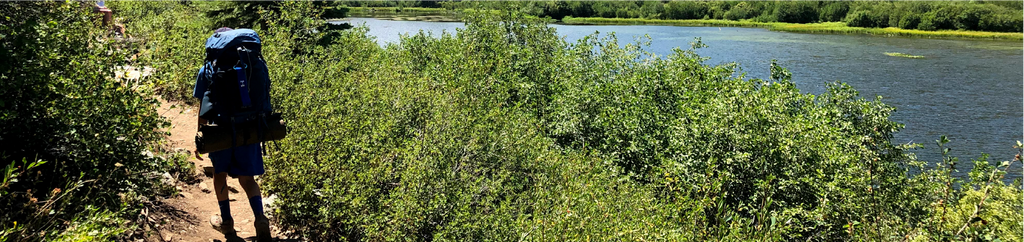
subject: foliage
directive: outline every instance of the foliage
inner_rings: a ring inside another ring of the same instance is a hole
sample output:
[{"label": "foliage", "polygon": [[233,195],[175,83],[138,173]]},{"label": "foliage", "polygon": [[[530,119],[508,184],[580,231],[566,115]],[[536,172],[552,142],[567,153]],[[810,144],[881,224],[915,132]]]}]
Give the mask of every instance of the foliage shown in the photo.
[{"label": "foliage", "polygon": [[1022,196],[1020,179],[1009,185],[1002,180],[1012,162],[1020,162],[1021,141],[1015,146],[1019,153],[1014,160],[1000,162],[996,165],[989,161],[987,155],[983,155],[978,159],[973,161],[974,165],[966,180],[950,176],[954,169],[957,158],[948,156],[949,148],[943,148],[950,141],[943,136],[936,142],[942,151],[944,159],[934,169],[920,175],[917,179],[931,180],[930,195],[933,199],[929,215],[918,230],[907,235],[914,241],[948,241],[952,240],[987,241],[1021,241],[1024,222],[1020,214],[1024,207],[1020,203]]},{"label": "foliage", "polygon": [[846,17],[845,21],[848,26],[855,27],[879,27],[872,17],[870,11],[856,11],[849,13]]},{"label": "foliage", "polygon": [[[280,219],[315,240],[344,237],[350,240],[427,239],[507,239],[522,236],[530,240],[564,240],[587,236],[613,238],[773,238],[886,238],[907,234],[930,213],[922,189],[927,183],[905,177],[913,162],[890,138],[902,126],[887,120],[892,108],[878,101],[863,101],[850,86],[835,84],[822,96],[801,95],[780,67],[775,81],[735,79],[731,66],[708,67],[692,52],[683,50],[663,58],[653,58],[638,45],[618,46],[616,40],[590,37],[573,44],[559,41],[551,29],[511,13],[503,17],[486,15],[469,20],[466,30],[434,38],[421,34],[405,37],[400,43],[381,48],[367,42],[362,31],[346,32],[337,44],[301,57],[297,63],[283,55],[267,55],[278,71],[273,72],[281,110],[293,114],[294,136],[273,146],[267,183],[281,198]],[[268,39],[284,48],[304,43],[278,34]],[[295,28],[295,22],[279,20],[269,33]],[[602,231],[622,231],[640,227],[644,232],[617,234]],[[568,203],[555,197],[591,196]],[[607,194],[636,194],[626,198]],[[613,209],[604,204],[623,206]]]},{"label": "foliage", "polygon": [[842,1],[838,1],[829,3],[823,7],[819,12],[819,17],[820,21],[825,22],[835,22],[842,21],[847,14],[849,10],[849,3]]},{"label": "foliage", "polygon": [[[422,33],[406,36],[398,43],[378,46],[362,27],[344,31],[306,31],[322,25],[322,9],[309,2],[282,2],[277,13],[263,12],[265,53],[274,83],[272,93],[276,109],[284,112],[292,130],[286,139],[269,144],[265,182],[268,192],[279,195],[275,212],[280,224],[314,241],[339,240],[835,240],[961,239],[987,235],[1010,239],[1021,213],[1013,194],[1020,186],[959,186],[949,170],[929,168],[907,151],[911,146],[891,143],[892,136],[903,126],[890,120],[893,109],[878,98],[864,99],[850,86],[835,82],[819,96],[799,92],[786,69],[772,64],[770,80],[745,79],[733,65],[709,66],[693,50],[704,46],[698,41],[667,56],[653,56],[642,42],[622,46],[615,37],[594,35],[568,44],[540,19],[521,15],[575,11],[584,6],[613,6],[587,3],[516,3],[510,11],[469,15],[465,29],[432,37]],[[977,213],[993,226],[970,225],[971,233],[948,235],[953,223],[972,221],[968,213],[957,213],[960,221],[942,217],[941,211],[970,211],[981,201],[994,201]],[[849,28],[843,22],[802,25],[715,20],[645,20],[650,21],[708,21],[796,29],[802,26]],[[698,3],[709,11],[732,11],[741,5]],[[948,156],[941,167],[950,167],[956,160]],[[994,174],[977,164],[980,173]]]},{"label": "foliage", "polygon": [[[133,47],[131,42],[123,42],[108,36],[107,31],[98,28],[99,18],[91,12],[91,8],[77,2],[0,2],[0,59],[9,60],[0,65],[0,145],[0,164],[9,164],[0,195],[0,207],[6,208],[0,219],[0,235],[4,240],[19,241],[55,240],[59,238],[62,230],[72,228],[69,232],[92,230],[98,226],[74,227],[81,222],[88,224],[113,216],[124,216],[138,211],[141,200],[157,191],[150,172],[161,173],[167,162],[150,151],[166,134],[159,129],[167,124],[155,111],[151,91],[129,80],[115,78],[115,69],[127,65]],[[113,236],[124,228],[114,227],[101,234]],[[22,162],[22,168],[11,167],[17,161]]]},{"label": "foliage", "polygon": [[817,3],[813,2],[790,2],[781,2],[775,5],[775,9],[773,12],[773,17],[777,22],[796,23],[809,23],[818,21],[819,17]]},{"label": "foliage", "polygon": [[79,213],[77,218],[72,221],[66,230],[61,232],[53,241],[68,242],[107,241],[111,241],[117,239],[120,235],[128,230],[123,224],[127,221],[121,215],[110,211],[102,211],[92,207],[87,207],[84,211]]},{"label": "foliage", "polygon": [[709,13],[709,10],[706,4],[702,2],[686,1],[672,1],[667,3],[665,8],[666,14],[665,16],[671,19],[701,19]]},{"label": "foliage", "polygon": [[920,16],[916,14],[910,14],[902,16],[898,24],[898,27],[902,29],[917,29],[917,28],[920,23]]},{"label": "foliage", "polygon": [[750,19],[757,16],[760,10],[755,7],[759,5],[748,4],[747,2],[741,2],[735,5],[724,14],[724,18],[730,20]]},{"label": "foliage", "polygon": [[[208,28],[213,29],[221,27],[254,29],[258,25],[267,23],[260,17],[263,15],[270,15],[281,12],[281,6],[279,1],[273,0],[202,0],[204,4],[203,8],[206,12],[206,16],[211,18],[214,24]],[[326,0],[313,0],[310,7],[314,7],[320,9],[334,4]],[[343,12],[332,12],[332,16],[339,17],[344,17]],[[401,5],[404,6],[412,6],[410,5]]]},{"label": "foliage", "polygon": [[197,70],[196,66],[200,64],[205,54],[200,51],[195,51],[196,46],[202,46],[205,42],[205,35],[209,34],[213,21],[205,18],[203,6],[194,4],[180,4],[172,2],[163,2],[143,3],[115,1],[108,4],[114,10],[118,12],[119,16],[124,16],[124,24],[132,38],[140,43],[137,48],[132,50],[135,54],[135,61],[139,63],[145,63],[153,69],[153,76],[141,83],[153,89],[167,100],[180,101],[194,101],[192,97],[192,85],[195,79]]}]

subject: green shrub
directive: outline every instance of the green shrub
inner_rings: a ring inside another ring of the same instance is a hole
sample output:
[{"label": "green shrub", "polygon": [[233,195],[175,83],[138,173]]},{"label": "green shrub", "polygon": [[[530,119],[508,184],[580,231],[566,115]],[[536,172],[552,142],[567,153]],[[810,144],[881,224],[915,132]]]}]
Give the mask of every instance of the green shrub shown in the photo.
[{"label": "green shrub", "polygon": [[875,22],[871,19],[870,12],[861,10],[862,11],[855,11],[851,12],[846,16],[845,21],[847,26],[856,27],[876,27]]},{"label": "green shrub", "polygon": [[728,10],[724,15],[725,19],[733,20],[748,19],[756,16],[757,11],[751,6],[746,2],[740,2]]},{"label": "green shrub", "polygon": [[962,30],[979,30],[979,22],[983,15],[990,15],[991,13],[980,8],[975,5],[967,5],[970,7],[966,7],[958,13],[955,18],[955,28]]},{"label": "green shrub", "polygon": [[849,3],[838,1],[840,2],[835,2],[829,3],[822,8],[819,12],[819,17],[820,21],[825,22],[835,22],[842,21],[847,14],[849,10]]},{"label": "green shrub", "polygon": [[1015,32],[1022,31],[1022,24],[1024,24],[1024,13],[1018,11],[1014,13],[995,14],[983,16],[979,24],[979,29],[984,31]]},{"label": "green shrub", "polygon": [[776,2],[773,14],[775,20],[780,22],[793,23],[809,23],[817,21],[819,17],[817,3],[815,2],[791,2],[788,1],[784,2]]},{"label": "green shrub", "polygon": [[196,49],[204,45],[206,39],[216,27],[211,24],[211,19],[205,17],[204,6],[193,4],[181,4],[173,2],[128,2],[116,1],[110,3],[110,8],[118,12],[118,16],[123,16],[125,26],[134,39],[142,44],[135,49],[137,63],[144,63],[153,69],[152,77],[148,78],[142,82],[154,88],[165,99],[174,101],[195,102],[192,93],[195,78],[204,58],[204,52]]},{"label": "green shrub", "polygon": [[945,6],[929,12],[922,17],[922,21],[920,25],[925,27],[918,27],[923,30],[951,29],[955,29],[955,20],[959,14],[960,9],[956,6]]},{"label": "green shrub", "polygon": [[654,1],[643,1],[640,11],[643,18],[650,19],[655,19],[663,17],[665,9],[663,3]]},{"label": "green shrub", "polygon": [[973,162],[974,166],[965,179],[950,176],[957,159],[947,156],[949,150],[942,147],[949,141],[943,136],[938,142],[939,146],[943,151],[944,161],[935,169],[920,175],[916,179],[933,181],[928,193],[933,201],[930,205],[929,217],[921,223],[920,228],[906,236],[915,241],[947,241],[951,240],[990,241],[1021,241],[1024,224],[1021,213],[1024,208],[1020,203],[1022,196],[1020,178],[1010,184],[1004,183],[1004,177],[1013,162],[1020,162],[1019,155],[1022,147],[1020,141],[1017,142],[1018,156],[1012,161],[1004,161],[996,165],[989,161],[986,153]]},{"label": "green shrub", "polygon": [[708,15],[709,11],[708,6],[703,2],[681,1],[672,1],[667,3],[665,7],[666,15],[669,19],[700,19],[704,17],[702,16]]},{"label": "green shrub", "polygon": [[1007,9],[1012,10],[1016,10],[1021,11],[1019,10],[1024,10],[1024,4],[1018,3],[1019,2],[1005,1],[1006,2],[1000,1],[994,1],[992,2],[987,2],[987,3]]},{"label": "green shrub", "polygon": [[[619,46],[613,37],[602,40],[593,35],[576,43],[562,43],[550,28],[515,15],[473,17],[464,30],[436,38],[417,33],[383,49],[367,42],[361,31],[348,32],[332,47],[293,59],[279,51],[302,43],[280,33],[297,27],[292,20],[278,19],[268,31],[268,60],[274,68],[275,94],[294,129],[289,139],[272,146],[267,185],[281,197],[280,219],[315,240],[341,237],[360,240],[382,240],[402,238],[465,238],[502,240],[527,234],[527,240],[564,240],[587,236],[610,238],[736,238],[875,238],[899,235],[927,215],[927,207],[916,197],[918,184],[905,180],[911,160],[889,139],[902,126],[887,119],[893,108],[878,101],[864,101],[851,87],[837,84],[818,97],[800,93],[782,68],[775,68],[776,81],[734,79],[732,66],[707,67],[692,51],[680,51],[664,58],[652,58],[638,45]],[[604,200],[610,189],[635,196]],[[559,196],[593,196],[567,204]],[[630,231],[642,223],[643,232],[620,234],[605,231]],[[296,20],[310,13],[293,13]],[[849,229],[850,222],[864,225]],[[621,207],[607,207],[613,201]]]},{"label": "green shrub", "polygon": [[[879,10],[857,10],[849,12],[844,21],[846,22],[847,26],[856,27],[881,28],[888,27],[890,26],[891,16],[889,11]],[[894,24],[898,24],[897,20]]]},{"label": "green shrub", "polygon": [[[596,238],[664,238],[672,236],[665,223],[656,218],[669,216],[651,200],[650,190],[616,178],[600,160],[581,155],[561,154],[544,135],[531,109],[515,108],[545,95],[541,82],[527,77],[540,74],[538,67],[553,68],[540,60],[560,51],[552,28],[538,29],[540,22],[530,22],[530,28],[524,28],[521,18],[500,25],[470,23],[458,36],[447,35],[436,39],[421,34],[404,38],[401,43],[381,50],[359,30],[346,32],[331,49],[340,52],[315,52],[319,58],[347,58],[340,61],[295,62],[280,50],[303,44],[280,31],[298,27],[288,18],[308,16],[301,4],[283,7],[292,9],[267,30],[267,57],[273,71],[278,108],[287,114],[294,130],[287,139],[272,146],[266,181],[269,189],[279,195],[278,219],[299,229],[313,240],[470,239],[510,240],[514,239],[549,240],[587,235]],[[645,221],[658,225],[631,232]],[[498,35],[502,29],[513,29],[513,35]]]},{"label": "green shrub", "polygon": [[[279,224],[312,240],[672,240],[837,240],[962,239],[975,237],[943,234],[952,219],[936,220],[938,201],[961,210],[980,200],[966,188],[962,196],[949,170],[929,169],[906,150],[913,146],[892,144],[892,137],[903,126],[888,119],[894,109],[877,98],[866,100],[847,84],[833,83],[819,96],[798,91],[787,70],[772,63],[770,80],[740,79],[734,64],[709,66],[694,52],[702,43],[657,58],[648,52],[643,41],[622,46],[614,36],[591,35],[572,43],[563,41],[542,21],[506,11],[468,16],[465,29],[432,37],[422,33],[402,37],[400,42],[380,47],[360,28],[343,31],[316,31],[323,10],[308,2],[281,2],[279,12],[263,15],[264,54],[270,67],[276,108],[284,113],[292,130],[287,139],[268,144],[267,174],[263,178],[268,192],[279,195],[276,211]],[[988,194],[995,200],[990,218],[1006,227],[969,227],[1008,239],[1018,210],[1009,203],[1014,186],[1004,191],[994,185]],[[888,25],[895,14],[860,9],[856,18],[871,26]],[[723,4],[670,2],[665,10],[679,15],[690,3],[726,10]],[[621,7],[636,3],[594,3],[593,9],[615,14]],[[770,8],[756,17],[762,20],[786,15]],[[584,3],[566,3],[569,9],[584,8]],[[740,2],[723,15],[746,7]]]},{"label": "green shrub", "polygon": [[902,29],[917,29],[918,25],[920,22],[920,16],[915,14],[910,14],[902,16],[899,22],[898,27]]},{"label": "green shrub", "polygon": [[[5,176],[0,204],[5,210],[0,217],[0,237],[16,241],[55,240],[61,230],[68,228],[70,221],[88,220],[109,215],[110,211],[116,211],[119,217],[138,209],[140,196],[154,194],[153,173],[160,175],[167,163],[150,151],[166,134],[159,129],[167,124],[155,110],[153,93],[133,80],[115,77],[115,70],[126,65],[134,45],[107,36],[107,32],[99,27],[99,16],[88,7],[77,2],[7,2],[0,4],[0,58],[7,60],[0,65],[0,145],[0,164],[6,165],[20,162],[41,160],[45,163],[12,180]],[[97,212],[96,216],[84,216],[87,210]],[[120,228],[111,228],[114,234]]]}]

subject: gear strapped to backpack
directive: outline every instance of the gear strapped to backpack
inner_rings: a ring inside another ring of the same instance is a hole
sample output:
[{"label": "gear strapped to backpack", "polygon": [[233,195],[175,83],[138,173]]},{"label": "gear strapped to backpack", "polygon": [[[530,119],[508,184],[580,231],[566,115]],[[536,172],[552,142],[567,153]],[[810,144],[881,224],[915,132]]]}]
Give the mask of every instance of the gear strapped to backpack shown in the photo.
[{"label": "gear strapped to backpack", "polygon": [[248,29],[238,29],[215,34],[206,40],[206,55],[204,69],[199,75],[208,81],[202,100],[199,117],[212,121],[214,125],[204,125],[199,128],[199,133],[196,138],[196,145],[198,153],[207,153],[267,141],[283,139],[286,134],[286,128],[280,114],[273,112],[269,94],[270,84],[268,69],[261,55],[261,41],[255,31]]}]

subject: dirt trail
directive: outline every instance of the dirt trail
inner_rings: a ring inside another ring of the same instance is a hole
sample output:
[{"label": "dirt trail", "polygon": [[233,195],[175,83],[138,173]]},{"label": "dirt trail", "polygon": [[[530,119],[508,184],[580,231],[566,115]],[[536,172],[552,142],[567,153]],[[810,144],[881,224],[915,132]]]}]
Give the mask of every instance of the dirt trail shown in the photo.
[{"label": "dirt trail", "polygon": [[[204,174],[203,167],[213,166],[208,157],[204,155],[202,161],[190,156],[189,160],[194,163],[197,180],[186,182],[179,181],[176,185],[179,191],[179,195],[163,200],[172,212],[157,216],[164,218],[161,225],[150,228],[159,232],[148,237],[147,241],[255,241],[255,231],[253,225],[254,217],[248,201],[237,180],[229,178],[227,182],[230,192],[230,205],[238,237],[227,238],[209,224],[211,216],[220,214],[215,194],[213,190],[213,178]],[[167,144],[171,150],[182,149],[189,151],[194,151],[194,137],[197,126],[197,108],[185,104],[165,101],[161,99],[161,105],[157,111],[171,122],[170,135],[167,139]],[[303,241],[296,239],[287,239],[272,221],[271,230],[277,241]],[[273,199],[264,194],[264,204],[271,204]],[[268,217],[272,217],[270,209],[265,209]]]}]

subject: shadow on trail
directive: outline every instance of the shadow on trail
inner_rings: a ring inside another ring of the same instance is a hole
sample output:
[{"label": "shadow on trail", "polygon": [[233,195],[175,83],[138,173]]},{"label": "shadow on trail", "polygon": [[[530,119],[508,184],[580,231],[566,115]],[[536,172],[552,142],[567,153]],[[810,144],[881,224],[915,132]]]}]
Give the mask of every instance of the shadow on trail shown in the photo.
[{"label": "shadow on trail", "polygon": [[[242,238],[236,235],[232,235],[230,236],[226,236],[225,240],[214,239],[213,242],[243,242],[256,241],[258,237],[254,236],[250,236],[245,238]],[[285,239],[275,238],[271,240],[277,242],[299,242],[303,240],[295,239]]]}]

